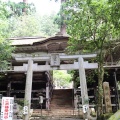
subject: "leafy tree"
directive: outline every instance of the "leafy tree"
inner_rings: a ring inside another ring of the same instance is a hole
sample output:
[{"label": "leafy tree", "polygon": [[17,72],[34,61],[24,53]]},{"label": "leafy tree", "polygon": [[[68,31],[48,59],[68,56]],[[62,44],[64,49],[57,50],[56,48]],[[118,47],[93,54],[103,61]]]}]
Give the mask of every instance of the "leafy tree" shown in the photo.
[{"label": "leafy tree", "polygon": [[6,39],[8,36],[9,38],[8,27],[8,21],[5,19],[0,19],[0,69],[3,70],[4,68],[4,70],[8,68],[8,60],[10,59],[12,51],[14,50],[14,48],[10,46],[10,42],[7,40]]},{"label": "leafy tree", "polygon": [[120,5],[120,0],[108,0],[108,2],[111,8],[111,19],[115,27],[115,28],[120,30],[120,9],[119,11]]},{"label": "leafy tree", "polygon": [[[66,34],[66,25],[65,20],[69,19],[69,17],[65,15],[63,11],[64,11],[64,5],[66,1],[67,0],[61,0],[61,6],[60,10],[57,15],[56,15],[54,20],[56,24],[57,23],[58,24],[60,29],[60,33],[64,34],[62,35]],[[56,3],[58,0],[55,0]]]},{"label": "leafy tree", "polygon": [[116,40],[115,44],[114,49],[113,48],[114,53],[118,51],[119,51],[120,44],[119,40],[120,42],[120,9],[119,11],[120,4],[120,0],[108,0],[109,5],[111,9],[111,14],[110,12],[111,16],[110,15],[111,19],[111,20],[116,30],[116,34],[115,38],[116,36],[115,40]]},{"label": "leafy tree", "polygon": [[1,1],[1,0],[0,1],[0,18],[3,19],[7,17],[8,15],[9,17],[9,12],[6,8],[6,3]]},{"label": "leafy tree", "polygon": [[8,68],[8,61],[11,57],[12,52],[14,49],[14,48],[10,46],[10,41],[6,40],[9,36],[10,35],[9,30],[9,23],[8,19],[7,19],[10,14],[9,10],[5,2],[3,2],[0,0],[0,68],[1,70],[5,69],[4,70]]},{"label": "leafy tree", "polygon": [[0,57],[0,70],[5,70],[9,68],[9,63],[8,61],[11,57],[11,55],[14,49],[15,48],[11,47],[9,41],[6,40],[2,41],[4,40],[1,41],[0,39],[0,54],[1,52]]},{"label": "leafy tree", "polygon": [[54,82],[56,82],[60,88],[60,86],[67,87],[69,84],[71,79],[71,75],[66,72],[68,71],[58,70],[54,70],[53,73],[53,78]]},{"label": "leafy tree", "polygon": [[70,20],[67,20],[67,25],[68,33],[71,37],[68,44],[69,44],[68,50],[69,54],[73,54],[77,53],[78,54],[85,53],[89,53],[96,52],[98,56],[97,55],[98,69],[98,99],[97,104],[98,102],[97,109],[98,120],[100,115],[102,115],[103,107],[103,87],[102,87],[104,72],[103,64],[104,62],[104,57],[107,49],[107,52],[113,39],[117,37],[117,32],[113,23],[112,24],[111,15],[111,8],[109,5],[107,0],[83,0],[68,0],[70,1],[66,1],[66,7],[65,14],[71,18]]},{"label": "leafy tree", "polygon": [[20,37],[31,36],[35,36],[39,34],[39,22],[35,15],[23,15],[25,16],[15,17],[11,19],[9,19],[9,32],[11,33],[11,37]]},{"label": "leafy tree", "polygon": [[27,2],[27,4],[23,2],[15,3],[16,2],[7,1],[9,2],[4,2],[0,1],[0,15],[5,17],[8,18],[15,16],[20,16],[24,14],[23,10],[24,11],[26,8],[26,14],[36,13],[34,12],[36,11],[35,8],[34,4],[30,3],[28,4]]},{"label": "leafy tree", "polygon": [[0,14],[1,18],[5,18],[7,20],[9,28],[5,29],[11,34],[11,37],[31,36],[49,36],[53,35],[58,32],[58,27],[55,23],[54,25],[54,17],[55,15],[53,14],[49,16],[44,16],[40,17],[39,15],[35,15],[35,8],[34,4],[30,3],[32,4],[27,3],[26,0],[23,0],[23,2],[16,3],[11,1],[5,2],[0,1]]},{"label": "leafy tree", "polygon": [[32,36],[51,36],[58,32],[58,25],[54,24],[54,17],[55,15],[53,14],[49,16],[45,15],[46,16],[41,16],[33,14],[34,15],[26,15],[18,17],[16,17],[9,19],[9,32],[11,33],[11,37],[17,37]]},{"label": "leafy tree", "polygon": [[57,24],[54,23],[54,14],[47,16],[48,15],[44,16],[35,15],[35,8],[34,4],[32,4],[26,3],[26,0],[23,0],[23,2],[16,3],[11,1],[5,2],[0,1],[0,18],[5,20],[6,22],[7,20],[8,27],[7,25],[6,30],[10,35],[12,37],[30,36],[49,36],[53,35],[58,32],[58,28]]},{"label": "leafy tree", "polygon": [[50,36],[54,35],[59,31],[58,26],[56,23],[54,23],[55,14],[54,13],[50,15],[45,15],[40,17],[39,25],[40,29],[41,32],[46,36]]}]

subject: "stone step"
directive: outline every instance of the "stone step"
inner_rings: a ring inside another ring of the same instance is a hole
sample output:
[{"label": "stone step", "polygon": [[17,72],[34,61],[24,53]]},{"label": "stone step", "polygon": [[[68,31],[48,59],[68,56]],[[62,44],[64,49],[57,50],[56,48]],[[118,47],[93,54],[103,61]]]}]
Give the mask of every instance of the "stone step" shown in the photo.
[{"label": "stone step", "polygon": [[63,117],[31,117],[31,119],[29,120],[82,120],[84,119],[77,118],[73,117],[75,118],[71,117],[65,117],[67,118]]},{"label": "stone step", "polygon": [[52,99],[60,99],[69,100],[70,99],[71,101],[72,97],[70,95],[62,96],[53,95]]},{"label": "stone step", "polygon": [[51,104],[50,106],[52,110],[52,107],[56,107],[57,108],[61,107],[66,108],[73,108],[72,105],[71,105],[67,104],[69,105],[60,104]]},{"label": "stone step", "polygon": [[72,109],[73,107],[72,102],[73,104],[72,99],[72,89],[56,89],[58,90],[53,90],[53,94],[52,99],[50,104],[50,108],[52,109],[55,108],[53,109],[58,108],[63,108],[61,109],[65,108],[69,108]]},{"label": "stone step", "polygon": [[77,117],[58,117],[60,116],[56,117],[45,117],[41,116],[43,117],[31,117],[31,119],[29,120],[84,120]]},{"label": "stone step", "polygon": [[41,116],[41,112],[42,112],[42,116],[76,116],[74,115],[78,116],[81,115],[81,117],[83,113],[82,112],[82,111],[75,110],[71,109],[53,109],[48,111],[46,110],[41,110],[43,111],[39,110],[34,110],[32,114],[32,116]]}]

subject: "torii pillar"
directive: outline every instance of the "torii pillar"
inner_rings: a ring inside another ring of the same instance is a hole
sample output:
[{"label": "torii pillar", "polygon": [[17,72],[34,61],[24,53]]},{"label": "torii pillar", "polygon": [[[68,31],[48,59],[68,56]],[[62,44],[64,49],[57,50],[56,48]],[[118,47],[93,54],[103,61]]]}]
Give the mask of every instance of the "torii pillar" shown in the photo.
[{"label": "torii pillar", "polygon": [[29,59],[28,62],[27,74],[26,78],[26,82],[25,93],[24,106],[27,106],[28,108],[28,114],[24,115],[24,120],[29,120],[30,114],[31,103],[31,99],[32,85],[33,71],[33,60],[31,59]]},{"label": "torii pillar", "polygon": [[84,65],[84,61],[82,57],[80,57],[78,58],[79,68],[79,74],[80,80],[81,94],[82,99],[83,113],[83,118],[86,120],[88,120],[90,112],[89,114],[89,101],[87,87],[86,78]]}]

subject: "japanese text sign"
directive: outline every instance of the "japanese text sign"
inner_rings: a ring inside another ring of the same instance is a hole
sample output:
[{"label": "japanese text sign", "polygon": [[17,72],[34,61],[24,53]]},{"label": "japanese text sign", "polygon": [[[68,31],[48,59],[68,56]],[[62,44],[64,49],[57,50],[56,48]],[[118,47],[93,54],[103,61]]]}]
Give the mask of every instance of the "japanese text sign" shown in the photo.
[{"label": "japanese text sign", "polygon": [[12,97],[2,97],[2,101],[1,112],[1,120],[12,120],[13,118],[13,112],[14,98]]}]

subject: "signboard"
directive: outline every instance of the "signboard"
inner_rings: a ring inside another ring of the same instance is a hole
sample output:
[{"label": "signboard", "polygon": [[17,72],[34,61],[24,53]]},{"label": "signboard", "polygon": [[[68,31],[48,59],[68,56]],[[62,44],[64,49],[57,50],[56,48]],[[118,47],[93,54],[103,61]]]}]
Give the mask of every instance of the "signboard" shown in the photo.
[{"label": "signboard", "polygon": [[55,67],[60,66],[60,59],[59,54],[51,54],[50,63],[51,66]]},{"label": "signboard", "polygon": [[83,113],[87,113],[88,111],[88,105],[83,105]]},{"label": "signboard", "polygon": [[13,120],[13,112],[14,98],[12,97],[2,97],[2,101],[1,112],[1,120]]},{"label": "signboard", "polygon": [[28,114],[28,106],[24,106],[23,109],[23,114],[26,115]]}]

